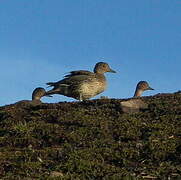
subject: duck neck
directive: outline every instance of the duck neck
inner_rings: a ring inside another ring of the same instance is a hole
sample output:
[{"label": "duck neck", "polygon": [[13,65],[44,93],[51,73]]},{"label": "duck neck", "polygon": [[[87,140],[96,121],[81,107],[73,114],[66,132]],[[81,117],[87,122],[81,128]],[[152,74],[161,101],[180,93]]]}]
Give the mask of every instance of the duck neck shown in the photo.
[{"label": "duck neck", "polygon": [[94,70],[94,73],[99,74],[104,74],[104,72],[100,70]]},{"label": "duck neck", "polygon": [[137,88],[134,94],[134,97],[140,97],[143,91],[144,90],[138,89]]},{"label": "duck neck", "polygon": [[40,100],[40,97],[32,97],[32,100]]}]

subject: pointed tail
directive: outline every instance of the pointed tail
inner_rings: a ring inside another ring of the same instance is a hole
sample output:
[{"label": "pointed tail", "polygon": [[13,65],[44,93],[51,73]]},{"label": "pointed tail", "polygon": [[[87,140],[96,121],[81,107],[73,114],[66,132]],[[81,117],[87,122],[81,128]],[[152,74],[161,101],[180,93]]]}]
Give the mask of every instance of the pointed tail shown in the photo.
[{"label": "pointed tail", "polygon": [[[58,94],[67,95],[68,93],[69,85],[65,84],[61,84],[57,87],[54,87],[53,89],[46,92],[45,95],[45,96],[49,96],[54,94]],[[52,86],[56,85],[53,83],[47,83],[47,85]]]},{"label": "pointed tail", "polygon": [[49,85],[47,86],[50,87],[55,85],[55,83],[53,82],[49,82],[45,84]]}]

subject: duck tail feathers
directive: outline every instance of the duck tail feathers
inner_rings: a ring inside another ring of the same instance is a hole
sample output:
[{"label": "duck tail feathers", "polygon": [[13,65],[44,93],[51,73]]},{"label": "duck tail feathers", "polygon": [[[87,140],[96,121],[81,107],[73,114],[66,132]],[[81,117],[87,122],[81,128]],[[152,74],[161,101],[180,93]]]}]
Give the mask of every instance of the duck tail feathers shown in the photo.
[{"label": "duck tail feathers", "polygon": [[47,86],[49,87],[54,86],[55,83],[53,82],[49,82],[45,84],[49,85]]},{"label": "duck tail feathers", "polygon": [[[68,93],[69,85],[65,84],[61,84],[61,85],[58,86],[60,87],[55,87],[51,90],[47,91],[45,94],[45,96],[49,96],[55,94],[63,94],[63,95]],[[53,86],[55,85],[54,83]],[[52,87],[52,84],[51,85]]]},{"label": "duck tail feathers", "polygon": [[53,97],[51,95],[59,93],[58,92],[58,90],[50,90],[46,92],[45,95],[45,96],[49,97]]}]

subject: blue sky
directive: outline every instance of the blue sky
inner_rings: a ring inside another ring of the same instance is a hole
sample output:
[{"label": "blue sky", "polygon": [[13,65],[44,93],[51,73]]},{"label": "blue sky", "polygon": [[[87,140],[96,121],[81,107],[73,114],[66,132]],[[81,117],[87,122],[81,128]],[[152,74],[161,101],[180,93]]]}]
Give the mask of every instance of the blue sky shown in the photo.
[{"label": "blue sky", "polygon": [[[33,0],[29,1],[21,0],[15,1],[5,0],[1,0],[0,5],[0,70],[1,84],[0,88],[1,94],[0,105],[10,104],[20,100],[31,99],[31,94],[34,88],[39,87],[47,87],[45,83],[51,81],[59,81],[68,72],[72,70],[86,69],[92,71],[96,62],[103,61],[108,62],[112,69],[116,70],[117,74],[107,73],[106,75],[108,82],[108,88],[102,95],[112,98],[127,98],[133,96],[136,84],[141,80],[146,80],[155,91],[144,92],[144,96],[153,95],[159,93],[171,93],[181,89],[180,71],[181,65],[181,0],[175,0],[110,0]],[[57,95],[52,98],[42,98],[44,102],[72,101],[73,99]],[[99,99],[100,96],[94,97]]]}]

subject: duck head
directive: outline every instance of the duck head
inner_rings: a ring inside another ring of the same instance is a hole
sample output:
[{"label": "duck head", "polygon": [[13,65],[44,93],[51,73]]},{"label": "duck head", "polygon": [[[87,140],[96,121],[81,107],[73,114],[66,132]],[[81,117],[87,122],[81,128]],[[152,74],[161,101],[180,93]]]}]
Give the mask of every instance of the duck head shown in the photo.
[{"label": "duck head", "polygon": [[35,89],[32,94],[32,100],[40,100],[42,96],[43,97],[44,96],[46,92],[44,88],[39,87]]},{"label": "duck head", "polygon": [[148,82],[144,81],[140,81],[137,85],[138,89],[141,89],[142,91],[149,90],[155,90],[149,86]]},{"label": "duck head", "polygon": [[140,81],[137,85],[136,90],[134,96],[135,97],[140,97],[143,92],[147,90],[155,90],[149,86],[148,82],[144,81]]},{"label": "duck head", "polygon": [[116,71],[112,70],[107,63],[103,62],[99,62],[95,65],[94,69],[94,73],[97,73],[102,74],[108,72],[116,73]]}]

